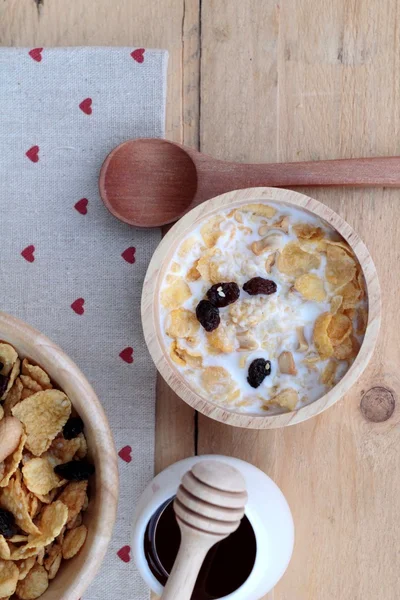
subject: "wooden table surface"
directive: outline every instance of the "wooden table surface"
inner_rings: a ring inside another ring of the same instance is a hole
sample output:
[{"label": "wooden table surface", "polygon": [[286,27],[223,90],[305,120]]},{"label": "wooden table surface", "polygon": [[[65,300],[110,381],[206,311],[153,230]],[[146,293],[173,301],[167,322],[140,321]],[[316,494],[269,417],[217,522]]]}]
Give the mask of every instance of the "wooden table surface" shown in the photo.
[{"label": "wooden table surface", "polygon": [[[240,161],[283,161],[400,154],[400,1],[394,0],[102,0],[2,0],[0,7],[0,45],[120,45],[168,48],[170,55],[168,83],[167,137],[193,146],[217,157]],[[268,600],[397,600],[400,596],[400,403],[396,403],[400,389],[400,312],[399,308],[400,212],[400,190],[307,189],[308,193],[340,213],[360,233],[376,263],[383,291],[383,322],[378,348],[367,372],[345,399],[319,417],[285,430],[253,432],[231,428],[196,415],[160,382],[158,387],[156,470],[193,453],[220,453],[247,459],[268,473],[280,485],[292,508],[296,529],[296,548],[288,570]],[[392,417],[377,423],[366,419],[359,408],[362,397],[373,387],[369,397],[381,402],[396,401]]]}]

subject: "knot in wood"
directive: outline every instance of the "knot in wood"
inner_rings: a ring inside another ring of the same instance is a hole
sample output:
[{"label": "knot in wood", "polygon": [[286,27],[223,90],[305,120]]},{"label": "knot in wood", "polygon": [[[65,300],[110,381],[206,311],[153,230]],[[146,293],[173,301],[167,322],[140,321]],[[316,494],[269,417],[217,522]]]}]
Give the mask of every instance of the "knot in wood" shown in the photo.
[{"label": "knot in wood", "polygon": [[395,397],[392,391],[384,387],[378,386],[370,389],[363,395],[360,405],[361,411],[366,419],[373,422],[383,422],[389,419],[393,414],[395,406]]}]

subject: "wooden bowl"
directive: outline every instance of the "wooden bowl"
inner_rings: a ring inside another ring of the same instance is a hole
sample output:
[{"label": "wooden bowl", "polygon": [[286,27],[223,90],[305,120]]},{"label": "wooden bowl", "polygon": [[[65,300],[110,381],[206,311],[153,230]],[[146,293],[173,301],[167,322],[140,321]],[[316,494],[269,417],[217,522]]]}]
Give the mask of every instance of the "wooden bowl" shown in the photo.
[{"label": "wooden bowl", "polygon": [[[365,245],[354,231],[340,216],[323,204],[305,195],[289,190],[274,188],[250,188],[221,195],[200,205],[188,213],[167,233],[154,253],[145,278],[142,297],[142,320],[145,337],[150,353],[160,373],[173,390],[192,407],[209,417],[234,426],[258,429],[275,428],[299,423],[322,412],[343,397],[363,372],[372,356],[379,331],[381,315],[380,287],[376,270],[371,257]],[[271,201],[302,208],[328,222],[349,244],[359,261],[366,281],[369,310],[367,327],[361,348],[351,367],[337,385],[319,399],[308,405],[291,412],[271,415],[260,415],[241,413],[217,405],[196,393],[189,385],[171,360],[164,342],[159,320],[159,290],[166,271],[177,248],[183,239],[204,220],[217,213],[256,201]]]},{"label": "wooden bowl", "polygon": [[85,434],[88,442],[89,458],[95,464],[96,472],[90,483],[90,503],[83,522],[88,526],[87,540],[81,552],[71,560],[63,562],[59,572],[40,600],[79,600],[95,576],[101,564],[111,537],[116,515],[118,499],[118,480],[117,457],[111,431],[102,407],[94,391],[83,374],[74,363],[64,352],[46,337],[20,320],[0,312],[0,340],[12,344],[22,358],[27,357],[44,368],[55,384],[66,393],[85,424]]}]

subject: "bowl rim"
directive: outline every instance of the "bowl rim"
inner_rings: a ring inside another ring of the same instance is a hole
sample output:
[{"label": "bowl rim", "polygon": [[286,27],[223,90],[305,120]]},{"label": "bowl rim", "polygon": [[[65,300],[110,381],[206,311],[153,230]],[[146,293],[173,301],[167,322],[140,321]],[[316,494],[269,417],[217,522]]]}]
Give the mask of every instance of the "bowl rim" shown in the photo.
[{"label": "bowl rim", "polygon": [[[334,404],[345,395],[364,371],[373,353],[379,333],[381,317],[381,294],[377,272],[369,251],[358,235],[343,218],[327,206],[311,197],[294,191],[281,188],[257,187],[228,192],[206,201],[190,211],[173,226],[162,240],[153,255],[145,277],[142,294],[142,323],[145,339],[150,353],[159,372],[176,394],[192,407],[212,419],[238,427],[261,429],[277,428],[302,422],[322,412]],[[268,203],[268,201],[285,204],[301,208],[321,218],[331,225],[348,243],[359,261],[366,283],[368,302],[368,321],[363,341],[358,354],[350,368],[339,382],[323,396],[310,404],[290,412],[272,415],[260,415],[236,412],[215,404],[202,397],[189,386],[184,378],[173,365],[169,357],[164,353],[160,323],[157,312],[160,286],[166,268],[179,244],[188,233],[205,219],[224,210],[255,202]]]},{"label": "bowl rim", "polygon": [[[46,363],[51,364],[59,370],[73,375],[74,379],[71,387],[77,390],[76,394],[85,399],[85,403],[96,416],[96,423],[92,425],[96,432],[97,440],[96,449],[100,438],[102,447],[106,444],[108,452],[105,460],[100,460],[100,452],[95,456],[96,468],[95,480],[96,494],[98,498],[98,507],[95,514],[96,520],[96,527],[92,537],[88,555],[80,567],[76,568],[76,574],[67,588],[62,590],[59,600],[67,600],[73,597],[80,598],[92,582],[102,563],[112,536],[117,514],[119,487],[119,480],[116,448],[109,423],[101,403],[86,377],[75,363],[62,349],[43,334],[23,321],[0,310],[0,340],[16,346],[19,356],[29,356],[29,352],[18,352],[18,346],[23,345],[35,348],[34,352],[42,357],[43,361],[42,367],[46,370]],[[44,599],[52,597],[52,587],[42,595]],[[113,486],[112,494],[106,494],[104,490],[110,487],[110,480]],[[56,377],[50,378],[58,384]],[[57,576],[51,583],[57,583]]]}]

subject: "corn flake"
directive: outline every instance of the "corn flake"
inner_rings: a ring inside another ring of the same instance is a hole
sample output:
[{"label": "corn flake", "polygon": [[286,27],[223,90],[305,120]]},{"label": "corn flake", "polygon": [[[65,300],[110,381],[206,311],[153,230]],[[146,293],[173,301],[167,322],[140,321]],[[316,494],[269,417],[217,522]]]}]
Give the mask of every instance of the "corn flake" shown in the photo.
[{"label": "corn flake", "polygon": [[219,273],[219,268],[221,257],[221,251],[217,248],[212,248],[203,253],[197,264],[197,269],[201,275],[202,278],[206,281],[214,283],[218,283],[220,278]]},{"label": "corn flake", "polygon": [[330,387],[334,386],[336,372],[338,367],[338,363],[334,360],[330,359],[324,370],[321,375],[321,383]]},{"label": "corn flake", "polygon": [[19,569],[13,562],[9,561],[0,560],[0,597],[8,597],[13,595],[17,587],[19,573]]},{"label": "corn flake", "polygon": [[194,368],[202,368],[202,355],[199,353],[195,353],[191,352],[185,348],[180,347],[176,340],[170,345],[170,355],[172,360],[177,364],[181,366],[185,366],[188,365]]},{"label": "corn flake", "polygon": [[178,251],[178,256],[182,258],[185,258],[194,248],[198,242],[196,238],[195,237],[191,237],[186,239],[181,243],[181,244]]},{"label": "corn flake", "polygon": [[47,552],[44,562],[44,566],[48,572],[48,576],[49,580],[54,579],[60,567],[62,559],[62,548],[60,544],[55,543],[51,547]]},{"label": "corn flake", "polygon": [[33,379],[28,375],[20,375],[20,379],[24,387],[25,388],[33,391],[34,392],[42,391],[43,388],[40,385],[40,384]]},{"label": "corn flake", "polygon": [[19,572],[19,581],[20,581],[24,580],[35,564],[36,560],[35,556],[28,558],[24,560],[18,561],[17,560],[15,564],[18,566]]},{"label": "corn flake", "polygon": [[8,541],[14,544],[27,542],[28,538],[28,535],[16,534],[15,535],[8,539]]},{"label": "corn flake", "polygon": [[234,398],[239,390],[237,390],[236,385],[229,372],[224,368],[218,366],[214,367],[206,367],[201,374],[201,381],[205,391],[213,401],[228,401]]},{"label": "corn flake", "polygon": [[167,318],[166,333],[173,338],[187,338],[195,336],[198,331],[200,326],[198,321],[194,312],[183,308],[179,308],[170,312]]},{"label": "corn flake", "polygon": [[361,298],[361,291],[359,287],[352,281],[350,281],[340,289],[340,293],[343,297],[342,308],[343,310],[355,308],[355,307],[359,302]]},{"label": "corn flake", "polygon": [[0,482],[0,488],[7,486],[12,476],[16,471],[22,459],[23,451],[27,438],[27,436],[23,433],[20,440],[19,444],[13,454],[6,458],[4,462],[4,466],[3,477]]},{"label": "corn flake", "polygon": [[0,488],[0,507],[11,512],[14,516],[17,526],[25,532],[29,534],[38,534],[39,530],[32,520],[29,513],[29,495],[21,480],[20,472],[17,470],[6,488]]},{"label": "corn flake", "polygon": [[181,268],[180,269],[180,265],[176,262],[173,262],[170,267],[171,272],[174,273],[179,273]]},{"label": "corn flake", "polygon": [[81,460],[87,456],[87,455],[88,450],[87,441],[84,434],[80,433],[77,437],[76,439],[79,439],[80,446],[76,453],[76,457],[80,460]]},{"label": "corn flake", "polygon": [[26,357],[22,362],[22,374],[29,377],[39,384],[42,389],[52,389],[52,385],[49,377],[47,373],[40,367],[36,365],[30,364]]},{"label": "corn flake", "polygon": [[332,297],[331,302],[331,313],[334,314],[335,314],[341,309],[343,301],[343,296],[339,295],[336,295]]},{"label": "corn flake", "polygon": [[58,390],[46,390],[37,393],[22,401],[12,409],[12,414],[20,420],[25,427],[27,438],[26,446],[34,455],[39,456],[45,452],[50,446],[52,441],[65,425],[71,413],[71,405],[70,401],[64,393]]},{"label": "corn flake", "polygon": [[23,388],[21,395],[21,400],[24,400],[30,397],[36,393],[36,392],[28,388]]},{"label": "corn flake", "polygon": [[74,557],[80,550],[84,544],[86,540],[87,534],[87,529],[85,525],[82,525],[78,527],[67,532],[64,539],[62,546],[62,554],[64,559],[70,559]]},{"label": "corn flake", "polygon": [[285,409],[289,411],[293,411],[295,409],[299,399],[298,392],[292,388],[288,388],[283,390],[273,397],[268,400],[267,405],[278,405]]},{"label": "corn flake", "polygon": [[304,274],[309,272],[312,269],[317,269],[320,264],[320,258],[317,254],[306,252],[295,242],[291,242],[286,245],[280,253],[277,260],[277,267],[282,273],[296,277],[299,277]]},{"label": "corn flake", "polygon": [[44,567],[36,563],[24,579],[18,583],[16,591],[17,596],[22,600],[34,600],[40,597],[47,589],[49,585],[49,580],[47,572]]},{"label": "corn flake", "polygon": [[23,389],[23,385],[18,376],[13,385],[9,391],[7,395],[3,405],[4,411],[5,416],[12,416],[12,411],[11,413],[13,407],[20,402],[21,398],[21,394]]},{"label": "corn flake", "polygon": [[352,281],[356,274],[356,264],[353,258],[342,248],[336,245],[328,245],[327,250],[327,261],[325,274],[328,282],[334,287],[336,288],[344,286],[348,282]]},{"label": "corn flake", "polygon": [[177,278],[173,283],[169,285],[161,291],[161,302],[164,307],[173,309],[178,308],[187,300],[191,297],[191,293],[190,289],[188,285],[183,278]]},{"label": "corn flake", "polygon": [[67,523],[69,523],[80,513],[83,508],[85,501],[86,497],[87,485],[87,481],[82,481],[78,482],[69,482],[62,492],[58,499],[58,500],[68,507],[68,518]]},{"label": "corn flake", "polygon": [[332,317],[328,326],[327,331],[329,338],[331,342],[334,347],[342,344],[345,339],[351,334],[352,330],[352,323],[348,317],[344,314],[336,313]]},{"label": "corn flake", "polygon": [[198,271],[197,267],[199,260],[196,260],[192,267],[189,270],[186,275],[186,277],[187,281],[192,282],[197,281],[201,276],[200,272]]},{"label": "corn flake", "polygon": [[3,560],[9,560],[11,555],[10,548],[6,540],[3,535],[0,535],[0,559]]},{"label": "corn flake", "polygon": [[17,359],[13,366],[9,375],[9,379],[7,385],[7,386],[0,400],[4,400],[12,387],[20,372],[20,360],[18,357]]},{"label": "corn flake", "polygon": [[36,495],[42,496],[47,494],[52,490],[59,487],[64,484],[63,480],[54,472],[54,468],[47,458],[34,458],[22,467],[22,471],[24,482],[29,491],[30,491]]},{"label": "corn flake", "polygon": [[56,537],[60,534],[68,519],[68,508],[61,501],[57,501],[43,508],[38,524],[39,530],[38,534],[29,535],[28,542],[26,545],[14,550],[11,556],[12,560],[21,560],[30,556],[32,552],[37,555],[38,551],[53,542]]},{"label": "corn flake", "polygon": [[315,346],[319,354],[320,358],[324,359],[329,358],[333,355],[333,346],[328,334],[328,328],[331,322],[333,316],[330,312],[325,312],[318,316],[315,322],[314,329],[313,337]]},{"label": "corn flake", "polygon": [[70,440],[65,439],[61,433],[53,440],[48,450],[44,456],[48,459],[53,466],[56,466],[57,464],[69,462],[73,459],[79,450],[81,446],[81,439],[77,437]]},{"label": "corn flake", "polygon": [[295,289],[302,294],[305,299],[313,301],[322,302],[326,299],[326,294],[323,281],[316,275],[307,273],[297,278],[294,284]]},{"label": "corn flake", "polygon": [[293,229],[299,239],[304,240],[318,241],[324,237],[324,231],[319,227],[306,223],[301,223],[293,225]]},{"label": "corn flake", "polygon": [[42,504],[35,494],[30,493],[29,496],[28,504],[28,508],[29,514],[32,519],[35,519],[39,513],[42,507]]},{"label": "corn flake", "polygon": [[343,310],[343,314],[346,315],[353,323],[354,317],[355,319],[356,312],[354,308],[350,308],[352,309],[347,309]]},{"label": "corn flake", "polygon": [[266,204],[256,203],[254,204],[250,204],[240,207],[240,212],[249,212],[255,215],[262,216],[268,218],[272,218],[276,213],[276,209]]},{"label": "corn flake", "polygon": [[236,334],[236,330],[234,326],[230,325],[225,325],[221,323],[219,327],[213,331],[206,334],[207,340],[209,345],[213,348],[223,353],[229,353],[234,351],[237,345]]},{"label": "corn flake", "polygon": [[217,242],[219,238],[223,233],[221,229],[221,224],[224,220],[224,217],[220,215],[216,215],[210,219],[201,227],[200,232],[205,244],[209,248],[214,247]]},{"label": "corn flake", "polygon": [[18,355],[15,349],[10,345],[6,343],[0,343],[0,362],[3,366],[0,370],[0,374],[7,376],[11,373],[12,369],[18,358]]},{"label": "corn flake", "polygon": [[334,348],[334,356],[339,360],[346,360],[352,357],[353,355],[353,345],[352,340],[350,337],[346,337],[342,343]]}]

